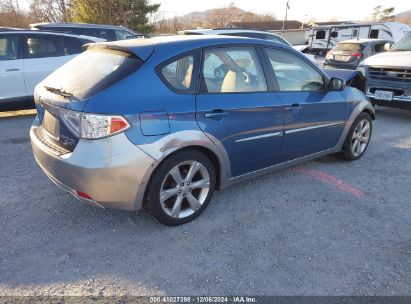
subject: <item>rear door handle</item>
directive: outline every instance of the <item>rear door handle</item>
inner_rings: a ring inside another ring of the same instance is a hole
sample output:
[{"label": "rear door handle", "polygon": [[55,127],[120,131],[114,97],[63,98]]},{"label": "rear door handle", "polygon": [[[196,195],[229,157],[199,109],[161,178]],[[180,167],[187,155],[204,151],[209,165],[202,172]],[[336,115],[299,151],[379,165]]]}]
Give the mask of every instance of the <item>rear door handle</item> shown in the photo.
[{"label": "rear door handle", "polygon": [[302,110],[302,106],[301,106],[297,103],[292,104],[290,107],[286,107],[285,110],[288,111],[295,111]]},{"label": "rear door handle", "polygon": [[6,73],[7,72],[19,71],[21,69],[13,68],[9,68],[11,69],[6,69]]},{"label": "rear door handle", "polygon": [[218,110],[214,110],[210,113],[208,113],[204,114],[204,117],[207,118],[211,118],[217,120],[219,120],[228,115],[229,113],[219,109]]}]

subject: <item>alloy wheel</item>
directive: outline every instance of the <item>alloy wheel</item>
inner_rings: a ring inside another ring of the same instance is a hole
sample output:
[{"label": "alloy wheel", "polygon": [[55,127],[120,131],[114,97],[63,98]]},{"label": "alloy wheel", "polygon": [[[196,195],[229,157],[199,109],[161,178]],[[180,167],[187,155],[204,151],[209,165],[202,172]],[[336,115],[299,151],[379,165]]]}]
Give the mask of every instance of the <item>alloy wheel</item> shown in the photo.
[{"label": "alloy wheel", "polygon": [[163,210],[168,216],[181,219],[190,216],[200,209],[206,200],[210,189],[210,176],[208,170],[200,161],[189,160],[180,163],[172,168],[165,177],[161,185],[160,192],[160,203]]},{"label": "alloy wheel", "polygon": [[359,157],[365,150],[369,142],[371,130],[371,126],[369,121],[366,119],[361,119],[355,128],[353,134],[351,142],[351,150],[353,154],[355,157]]}]

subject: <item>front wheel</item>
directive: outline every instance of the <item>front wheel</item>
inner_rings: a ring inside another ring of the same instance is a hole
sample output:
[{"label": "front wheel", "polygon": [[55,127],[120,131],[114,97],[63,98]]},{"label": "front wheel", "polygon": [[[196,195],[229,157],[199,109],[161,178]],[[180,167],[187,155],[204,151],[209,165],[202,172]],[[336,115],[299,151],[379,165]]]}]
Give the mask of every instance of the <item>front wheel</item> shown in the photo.
[{"label": "front wheel", "polygon": [[345,159],[350,160],[356,160],[362,157],[368,147],[372,132],[372,121],[371,116],[367,113],[362,112],[354,121],[348,134],[345,142],[343,148],[343,154]]},{"label": "front wheel", "polygon": [[210,160],[203,154],[195,150],[186,150],[171,156],[161,163],[153,175],[151,179],[147,193],[147,204],[153,215],[162,223],[169,226],[177,226],[189,222],[201,214],[207,206],[214,192],[216,180],[214,167]]}]

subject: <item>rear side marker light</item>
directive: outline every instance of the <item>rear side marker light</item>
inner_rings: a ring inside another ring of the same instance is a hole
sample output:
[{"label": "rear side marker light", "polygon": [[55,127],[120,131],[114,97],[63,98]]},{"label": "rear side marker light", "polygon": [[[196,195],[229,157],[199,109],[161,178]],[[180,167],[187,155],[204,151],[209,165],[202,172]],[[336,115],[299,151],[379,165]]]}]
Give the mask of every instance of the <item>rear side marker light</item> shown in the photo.
[{"label": "rear side marker light", "polygon": [[82,198],[89,200],[92,200],[92,198],[87,194],[83,192],[79,191],[77,191],[77,195]]},{"label": "rear side marker light", "polygon": [[127,120],[126,122],[123,118],[112,117],[114,118],[111,118],[110,129],[110,134],[116,133],[127,128],[128,128],[129,124],[128,126]]}]

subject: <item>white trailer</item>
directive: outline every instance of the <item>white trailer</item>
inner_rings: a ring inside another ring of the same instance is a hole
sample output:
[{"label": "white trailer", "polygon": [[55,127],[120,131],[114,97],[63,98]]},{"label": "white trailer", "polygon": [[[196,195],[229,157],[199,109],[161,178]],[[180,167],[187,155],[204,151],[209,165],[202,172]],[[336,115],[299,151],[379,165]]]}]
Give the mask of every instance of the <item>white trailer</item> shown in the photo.
[{"label": "white trailer", "polygon": [[337,43],[345,40],[366,38],[383,39],[389,40],[396,42],[411,30],[410,26],[396,22],[387,22],[385,23],[374,23],[370,24],[356,23],[349,23],[337,25],[318,26],[314,26],[310,29],[309,36],[309,41],[310,53],[322,56],[324,56],[326,52],[334,47]]}]

